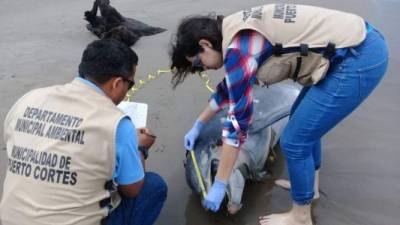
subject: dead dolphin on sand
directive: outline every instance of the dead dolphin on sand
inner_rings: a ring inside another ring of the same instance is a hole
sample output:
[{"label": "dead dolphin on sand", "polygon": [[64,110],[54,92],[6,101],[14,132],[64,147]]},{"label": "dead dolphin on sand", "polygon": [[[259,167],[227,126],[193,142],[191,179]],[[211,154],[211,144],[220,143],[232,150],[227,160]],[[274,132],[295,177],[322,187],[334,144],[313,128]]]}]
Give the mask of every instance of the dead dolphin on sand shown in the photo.
[{"label": "dead dolphin on sand", "polygon": [[[150,26],[140,21],[131,18],[127,18],[121,15],[115,8],[111,6],[109,0],[95,0],[91,11],[85,11],[84,15],[84,19],[90,23],[85,27],[94,34],[101,39],[111,38],[122,41],[129,46],[132,46],[142,36],[147,36],[157,34],[166,30],[163,28]],[[99,7],[101,16],[97,16],[97,11]]]},{"label": "dead dolphin on sand", "polygon": [[[242,206],[241,201],[246,179],[247,180],[261,181],[267,178],[267,173],[265,169],[265,164],[271,149],[276,145],[283,130],[287,123],[290,110],[299,92],[299,87],[294,84],[275,84],[267,88],[261,87],[255,87],[253,91],[254,106],[253,121],[249,128],[248,137],[246,141],[241,147],[238,158],[235,164],[227,186],[226,195],[228,199],[227,209],[230,214],[234,214],[238,212]],[[217,170],[221,149],[221,143],[222,124],[226,116],[227,108],[220,112],[210,121],[205,126],[196,142],[194,149],[195,157],[206,189],[210,188]],[[185,168],[186,180],[188,184],[194,192],[201,194],[201,187],[190,154],[187,154],[184,164]]]}]

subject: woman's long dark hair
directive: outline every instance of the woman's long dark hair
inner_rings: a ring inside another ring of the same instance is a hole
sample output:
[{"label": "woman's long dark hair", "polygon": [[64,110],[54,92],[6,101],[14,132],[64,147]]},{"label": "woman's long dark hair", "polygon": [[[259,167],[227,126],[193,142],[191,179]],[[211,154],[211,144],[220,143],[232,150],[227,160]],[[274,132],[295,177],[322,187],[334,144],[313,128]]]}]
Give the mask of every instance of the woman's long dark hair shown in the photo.
[{"label": "woman's long dark hair", "polygon": [[200,68],[193,68],[191,62],[186,59],[186,57],[191,57],[204,50],[199,44],[200,39],[207,39],[212,45],[214,50],[222,52],[222,29],[221,31],[223,16],[216,16],[214,13],[207,16],[201,16],[197,15],[188,17],[182,20],[178,28],[175,39],[172,43],[170,48],[171,68],[173,72],[173,76],[171,80],[174,89],[179,84],[183,82],[186,77],[189,73],[194,73],[203,70]]}]

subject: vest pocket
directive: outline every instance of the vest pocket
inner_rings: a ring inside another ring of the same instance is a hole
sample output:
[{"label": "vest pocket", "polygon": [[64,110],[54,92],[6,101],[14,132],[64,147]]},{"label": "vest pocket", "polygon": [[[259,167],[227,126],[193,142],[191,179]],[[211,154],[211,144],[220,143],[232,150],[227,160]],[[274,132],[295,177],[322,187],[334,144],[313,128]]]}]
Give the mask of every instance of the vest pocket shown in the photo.
[{"label": "vest pocket", "polygon": [[305,86],[313,85],[317,83],[324,78],[329,68],[329,60],[325,58],[320,54],[312,52],[309,52],[307,56],[302,56],[298,53],[290,53],[279,56],[271,56],[259,69],[257,73],[257,78],[259,82],[267,85],[275,83],[281,81],[285,79],[290,78]]},{"label": "vest pocket", "polygon": [[305,71],[309,73],[304,73],[297,78],[298,83],[299,83],[305,86],[314,85],[316,84],[324,78],[329,68],[330,63],[329,62],[327,59],[323,58],[322,59],[312,71]]},{"label": "vest pocket", "polygon": [[265,63],[257,72],[257,78],[260,84],[268,85],[276,83],[286,79],[290,77],[291,67],[290,63],[286,62],[278,61],[272,58],[277,58],[275,57],[271,57],[271,60],[267,60],[270,62]]}]

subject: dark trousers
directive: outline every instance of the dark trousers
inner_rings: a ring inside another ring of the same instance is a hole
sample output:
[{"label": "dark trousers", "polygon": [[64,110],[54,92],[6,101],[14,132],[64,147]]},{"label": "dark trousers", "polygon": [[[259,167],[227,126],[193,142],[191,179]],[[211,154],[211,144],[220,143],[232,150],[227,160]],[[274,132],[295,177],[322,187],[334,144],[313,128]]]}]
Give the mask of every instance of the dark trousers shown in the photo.
[{"label": "dark trousers", "polygon": [[122,197],[122,200],[120,204],[105,220],[105,225],[150,225],[154,223],[159,215],[162,207],[166,199],[167,193],[167,186],[164,180],[157,174],[150,172],[146,172],[145,178],[144,185],[140,192],[138,196],[134,198]]}]

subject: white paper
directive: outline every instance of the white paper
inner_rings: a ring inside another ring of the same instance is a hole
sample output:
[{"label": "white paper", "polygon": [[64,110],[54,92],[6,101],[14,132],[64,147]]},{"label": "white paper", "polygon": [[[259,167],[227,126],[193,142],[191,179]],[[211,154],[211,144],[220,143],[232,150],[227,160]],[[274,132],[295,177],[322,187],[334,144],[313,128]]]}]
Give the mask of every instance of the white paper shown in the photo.
[{"label": "white paper", "polygon": [[148,106],[146,103],[140,103],[134,102],[122,101],[121,103],[116,106],[124,112],[124,113],[130,117],[132,121],[136,128],[145,127],[146,127],[147,120]]}]

